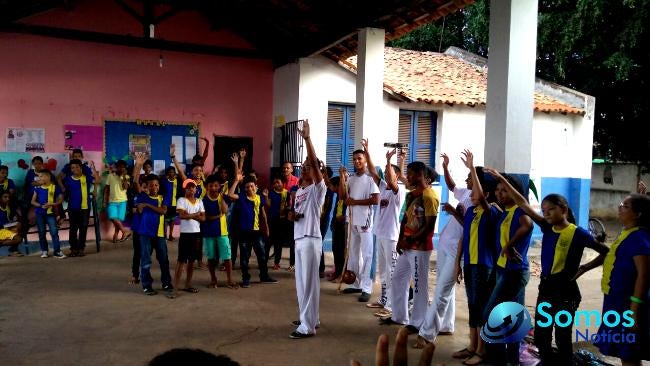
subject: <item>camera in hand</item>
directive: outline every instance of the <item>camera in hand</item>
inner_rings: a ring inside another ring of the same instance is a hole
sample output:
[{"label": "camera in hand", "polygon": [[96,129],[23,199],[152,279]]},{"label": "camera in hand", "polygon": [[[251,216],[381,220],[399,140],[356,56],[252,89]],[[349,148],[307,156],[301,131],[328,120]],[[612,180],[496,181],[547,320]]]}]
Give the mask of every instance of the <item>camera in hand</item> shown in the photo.
[{"label": "camera in hand", "polygon": [[409,144],[407,143],[384,143],[384,147],[401,149],[405,149],[409,147]]}]

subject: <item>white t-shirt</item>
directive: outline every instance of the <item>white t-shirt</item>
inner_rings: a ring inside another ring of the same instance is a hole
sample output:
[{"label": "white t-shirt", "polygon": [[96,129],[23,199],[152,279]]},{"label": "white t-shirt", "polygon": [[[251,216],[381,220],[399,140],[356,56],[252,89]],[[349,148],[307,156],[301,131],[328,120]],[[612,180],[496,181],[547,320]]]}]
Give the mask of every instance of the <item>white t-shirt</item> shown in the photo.
[{"label": "white t-shirt", "polygon": [[[182,210],[189,214],[192,214],[201,212],[205,212],[203,201],[197,198],[195,203],[193,205],[186,197],[182,197],[177,200],[177,211]],[[200,232],[200,221],[193,219],[182,219],[180,225],[180,233],[196,233]]]},{"label": "white t-shirt", "polygon": [[320,225],[321,208],[324,203],[327,187],[322,179],[321,182],[316,184],[312,184],[306,187],[298,189],[295,195],[295,213],[304,215],[305,216],[294,222],[294,239],[299,239],[307,236],[321,238]]},{"label": "white t-shirt", "polygon": [[[452,216],[440,233],[439,242],[439,249],[450,255],[455,256],[457,252],[458,241],[463,237],[463,225],[461,224]],[[453,191],[454,196],[459,202],[459,203],[463,208],[463,212],[468,208],[472,206],[471,197],[471,190],[464,188],[460,188],[456,186]]]},{"label": "white t-shirt", "polygon": [[389,188],[385,180],[381,180],[379,186],[380,196],[380,200],[376,222],[374,226],[374,234],[379,238],[383,238],[395,241],[398,241],[400,225],[399,218],[402,204],[403,204],[405,196],[405,189],[403,185],[397,184],[398,190],[396,193]]},{"label": "white t-shirt", "polygon": [[[372,177],[368,173],[361,175],[355,174],[348,178],[349,197],[356,200],[364,200],[370,198],[371,194],[378,194],[379,190]],[[373,211],[371,205],[354,205],[348,207],[348,212],[352,212],[352,225],[364,227],[372,228]]]}]

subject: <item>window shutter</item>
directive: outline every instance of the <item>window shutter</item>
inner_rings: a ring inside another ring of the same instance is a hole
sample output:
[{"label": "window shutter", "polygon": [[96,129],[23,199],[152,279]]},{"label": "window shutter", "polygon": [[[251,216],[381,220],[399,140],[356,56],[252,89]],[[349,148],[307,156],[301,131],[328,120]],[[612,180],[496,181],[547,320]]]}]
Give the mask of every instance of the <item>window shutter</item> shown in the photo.
[{"label": "window shutter", "polygon": [[344,129],[343,131],[344,119],[344,108],[330,105],[328,108],[327,127],[327,138],[326,165],[335,166],[341,163],[343,147]]},{"label": "window shutter", "polygon": [[419,112],[417,115],[415,130],[417,131],[415,151],[415,159],[424,163],[430,166],[433,166],[433,157],[434,151],[432,151],[433,147],[433,138],[432,133],[433,131],[431,113],[425,112],[426,113]]},{"label": "window shutter", "polygon": [[347,146],[347,152],[346,150],[347,157],[343,163],[350,172],[353,171],[353,161],[352,156],[355,149],[355,135],[356,115],[356,111],[354,107],[348,107],[348,130],[346,142]]}]

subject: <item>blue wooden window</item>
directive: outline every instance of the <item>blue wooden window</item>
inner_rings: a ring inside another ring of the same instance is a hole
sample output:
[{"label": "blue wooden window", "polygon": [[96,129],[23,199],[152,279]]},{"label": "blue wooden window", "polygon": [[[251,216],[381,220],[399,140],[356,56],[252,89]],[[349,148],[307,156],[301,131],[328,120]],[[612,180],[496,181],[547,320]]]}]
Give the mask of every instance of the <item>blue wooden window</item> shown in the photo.
[{"label": "blue wooden window", "polygon": [[435,167],[435,143],[437,115],[435,112],[427,111],[414,111],[400,110],[399,121],[398,142],[403,143],[409,143],[409,148],[407,154],[407,164],[413,161],[420,161],[431,167]]},{"label": "blue wooden window", "polygon": [[338,173],[338,168],[343,165],[351,172],[353,171],[352,160],[352,154],[354,150],[355,140],[354,134],[355,132],[355,106],[335,104],[330,104],[328,108],[327,127],[327,150],[325,163],[332,168],[336,176]]}]

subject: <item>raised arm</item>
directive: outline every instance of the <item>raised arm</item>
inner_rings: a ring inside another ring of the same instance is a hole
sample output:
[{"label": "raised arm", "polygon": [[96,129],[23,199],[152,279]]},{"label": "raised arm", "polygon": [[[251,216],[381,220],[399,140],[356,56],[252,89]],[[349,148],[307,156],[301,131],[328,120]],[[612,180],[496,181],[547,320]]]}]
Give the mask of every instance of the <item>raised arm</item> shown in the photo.
[{"label": "raised arm", "polygon": [[397,179],[401,182],[406,186],[408,186],[408,181],[404,175],[404,171],[406,159],[406,153],[403,149],[399,149],[398,155],[398,159],[399,173]]},{"label": "raised arm", "polygon": [[136,192],[138,193],[142,192],[142,188],[141,186],[138,178],[140,170],[141,170],[145,160],[144,154],[140,152],[136,152],[138,153],[135,153],[134,165],[132,175],[134,177],[133,182],[134,187]]},{"label": "raised arm", "polygon": [[339,199],[344,201],[346,200],[348,196],[347,187],[347,169],[343,166],[342,165],[339,169],[339,173],[340,179],[338,193]]},{"label": "raised arm", "polygon": [[391,159],[396,153],[396,149],[387,151],[386,156],[386,164],[385,171],[386,181],[388,188],[392,190],[396,195],[398,191],[397,178],[393,168],[391,164]]},{"label": "raised arm", "polygon": [[264,188],[262,192],[262,196],[264,197],[264,205],[267,210],[270,210],[271,208],[271,202],[269,198],[269,192],[268,188]]},{"label": "raised arm", "polygon": [[528,202],[499,172],[492,168],[484,167],[484,172],[489,174],[493,176],[498,182],[503,184],[504,186],[512,196],[515,202],[519,207],[523,209],[526,214],[537,224],[541,224],[544,220],[543,216],[541,215],[532,208]]},{"label": "raised arm", "polygon": [[170,147],[170,158],[171,158],[177,172],[181,179],[181,182],[187,179],[187,177],[185,173],[182,169],[175,156],[175,144],[171,144]]},{"label": "raised arm", "polygon": [[489,210],[489,204],[486,199],[481,185],[477,175],[476,169],[473,162],[473,155],[471,151],[466,148],[462,153],[461,159],[466,167],[470,170],[471,177],[473,182],[473,187],[472,192],[479,200],[481,205],[484,210]]},{"label": "raised arm", "polygon": [[229,189],[228,193],[228,197],[233,200],[237,200],[239,199],[239,195],[235,193],[235,191],[239,183],[243,180],[243,176],[241,172],[242,171],[237,170],[234,181],[233,182]]},{"label": "raised arm", "polygon": [[310,138],[310,127],[309,123],[307,119],[304,119],[302,129],[298,128],[298,132],[304,140],[307,146],[307,159],[311,167],[314,183],[319,184],[323,180],[323,176],[319,168],[319,164],[316,155],[312,142]]},{"label": "raised arm", "polygon": [[367,138],[361,140],[361,144],[366,158],[367,166],[369,173],[375,182],[376,185],[379,185],[381,179],[380,178],[376,171],[376,168],[372,161],[369,151],[368,146],[368,139]]},{"label": "raised arm", "polygon": [[442,165],[444,173],[444,176],[445,182],[449,190],[453,192],[456,186],[456,185],[448,170],[449,158],[444,152],[441,156],[443,160]]},{"label": "raised arm", "polygon": [[205,141],[205,146],[202,155],[202,161],[205,165],[205,162],[209,155],[209,148],[210,144],[209,140],[205,137],[200,137],[200,141],[201,140]]}]

